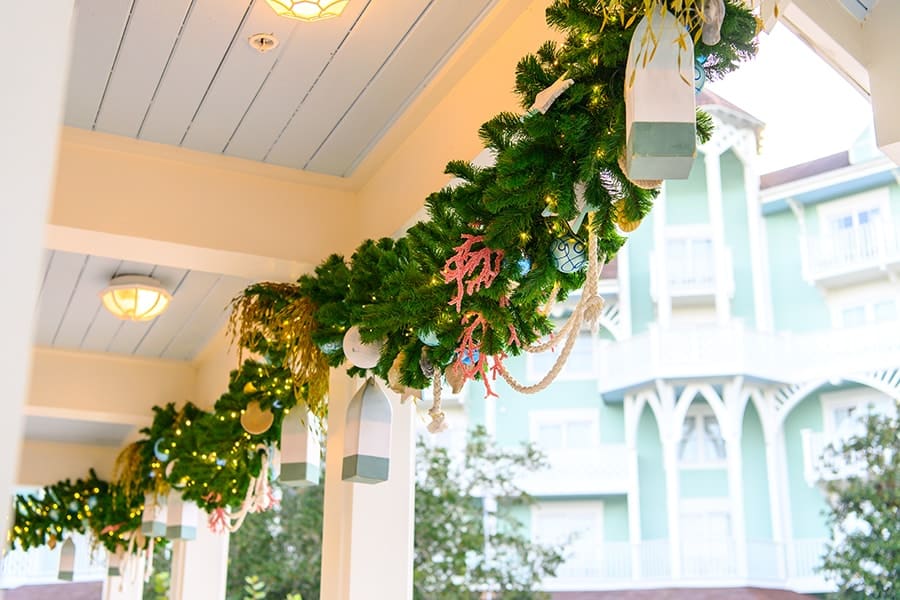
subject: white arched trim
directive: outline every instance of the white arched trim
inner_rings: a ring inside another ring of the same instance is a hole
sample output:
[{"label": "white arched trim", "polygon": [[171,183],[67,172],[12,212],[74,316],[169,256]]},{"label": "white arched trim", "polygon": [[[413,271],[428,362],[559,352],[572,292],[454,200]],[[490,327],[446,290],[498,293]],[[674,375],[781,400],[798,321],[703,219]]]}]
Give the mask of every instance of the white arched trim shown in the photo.
[{"label": "white arched trim", "polygon": [[727,417],[727,412],[722,399],[711,384],[689,384],[683,390],[676,403],[672,428],[673,438],[676,434],[680,437],[685,417],[692,402],[699,396],[706,400],[715,415],[724,436],[731,433],[732,424]]}]

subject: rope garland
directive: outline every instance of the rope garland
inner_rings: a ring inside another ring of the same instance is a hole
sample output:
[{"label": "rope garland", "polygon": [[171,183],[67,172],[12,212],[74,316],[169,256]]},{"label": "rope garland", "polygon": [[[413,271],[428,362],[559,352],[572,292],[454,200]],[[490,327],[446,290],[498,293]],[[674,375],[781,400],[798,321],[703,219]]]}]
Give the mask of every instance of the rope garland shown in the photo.
[{"label": "rope garland", "polygon": [[439,433],[444,431],[449,427],[445,420],[445,414],[442,410],[441,401],[442,388],[441,381],[441,369],[436,367],[433,382],[433,400],[432,407],[427,411],[432,420],[427,427],[428,431],[433,434]]}]

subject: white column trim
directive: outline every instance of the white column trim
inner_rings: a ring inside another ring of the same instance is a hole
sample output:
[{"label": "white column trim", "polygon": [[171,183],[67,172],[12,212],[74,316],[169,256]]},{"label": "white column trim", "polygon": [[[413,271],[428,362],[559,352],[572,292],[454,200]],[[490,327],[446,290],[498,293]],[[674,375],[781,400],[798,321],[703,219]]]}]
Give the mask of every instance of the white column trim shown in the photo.
[{"label": "white column trim", "polygon": [[731,279],[731,274],[728,269],[727,252],[724,237],[724,222],[722,202],[722,189],[720,159],[720,153],[706,153],[704,157],[706,176],[707,196],[710,220],[712,231],[712,239],[716,273],[716,287],[715,302],[717,319],[721,325],[729,322],[731,311],[729,293],[729,283]]},{"label": "white column trim", "polygon": [[655,275],[656,285],[656,298],[657,322],[661,328],[668,328],[671,322],[672,300],[669,291],[666,258],[666,206],[667,190],[664,182],[654,205],[654,245],[655,267],[651,277]]},{"label": "white column trim", "polygon": [[617,255],[618,260],[619,310],[619,327],[624,340],[633,336],[633,331],[631,297],[630,268],[630,254],[629,252],[630,244],[626,243],[619,251]]},{"label": "white column trim", "polygon": [[637,581],[641,579],[641,543],[642,535],[640,517],[639,463],[637,445],[637,431],[640,418],[645,402],[632,395],[626,395],[624,400],[625,440],[628,453],[628,483],[627,502],[631,568],[631,579]]},{"label": "white column trim", "polygon": [[746,578],[748,570],[747,542],[744,499],[742,445],[743,401],[743,376],[737,376],[732,381],[725,384],[723,392],[723,401],[730,419],[729,431],[724,432],[725,438],[728,482],[732,523],[732,529],[736,549],[737,577]]},{"label": "white column trim", "polygon": [[756,326],[757,331],[769,332],[773,330],[771,299],[769,291],[769,282],[764,268],[763,239],[763,219],[759,197],[759,178],[754,161],[742,159],[743,152],[737,154],[742,163],[744,171],[744,184],[749,235],[749,243]]},{"label": "white column trim", "polygon": [[679,471],[677,457],[677,446],[680,436],[680,430],[674,426],[675,398],[674,389],[669,383],[657,379],[656,384],[661,411],[657,415],[657,419],[663,452],[663,457],[666,482],[666,500],[669,541],[670,575],[672,579],[680,579],[682,571],[681,557],[682,549],[680,527],[680,504]]}]

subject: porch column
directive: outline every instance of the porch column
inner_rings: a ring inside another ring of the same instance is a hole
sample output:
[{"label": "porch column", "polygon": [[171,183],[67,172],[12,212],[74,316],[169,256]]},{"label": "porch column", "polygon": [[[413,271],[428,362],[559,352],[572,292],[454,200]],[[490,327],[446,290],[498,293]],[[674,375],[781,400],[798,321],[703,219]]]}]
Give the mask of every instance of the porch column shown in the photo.
[{"label": "porch column", "polygon": [[639,410],[642,406],[637,401],[633,395],[627,395],[624,400],[625,432],[625,439],[628,456],[628,485],[627,502],[631,568],[631,578],[636,581],[641,579],[641,541],[639,471],[639,463],[637,445],[637,433],[638,421],[640,417]]},{"label": "porch column", "polygon": [[672,306],[672,300],[669,288],[669,272],[667,260],[667,241],[666,202],[666,186],[664,182],[654,203],[653,225],[655,265],[651,265],[655,272],[650,275],[652,280],[654,273],[656,284],[657,322],[661,328],[668,328],[671,322]]},{"label": "porch column", "polygon": [[[4,90],[0,95],[0,253],[4,258],[0,268],[0,278],[6,291],[0,316],[0,376],[4,389],[4,415],[0,423],[0,502],[0,537],[6,539],[9,500],[15,480],[22,432],[22,407],[25,401],[30,371],[34,316],[40,281],[44,229],[55,181],[56,162],[67,76],[74,0],[57,0],[49,11],[30,2],[5,2],[3,17],[0,21],[0,79]],[[40,43],[35,47],[36,34]]]},{"label": "porch column", "polygon": [[328,427],[326,455],[321,591],[321,600],[369,600],[374,597],[395,600],[412,600],[414,467],[415,455],[414,436],[415,410],[411,401],[401,405],[398,394],[388,392],[393,411],[389,481],[371,485],[342,481],[345,424],[348,405],[354,393],[363,382],[348,377],[341,370],[333,370],[330,383]]},{"label": "porch column", "polygon": [[212,532],[206,525],[209,516],[201,514],[200,525],[197,529],[197,538],[191,541],[177,540],[173,543],[170,596],[170,600],[224,600],[227,582],[229,534]]},{"label": "porch column", "polygon": [[121,576],[108,577],[104,582],[102,600],[142,600],[143,596],[144,578],[144,559],[134,559],[125,573]]},{"label": "porch column", "polygon": [[731,510],[732,530],[735,543],[736,575],[743,578],[748,576],[748,555],[744,499],[742,445],[742,428],[745,405],[741,400],[744,378],[739,376],[724,386],[723,399],[729,423],[721,424],[725,444],[727,467],[727,475]]},{"label": "porch column", "polygon": [[682,553],[680,529],[680,508],[679,473],[677,457],[678,445],[678,439],[667,435],[662,441],[666,484],[666,500],[670,550],[669,554],[671,579],[675,580],[680,579],[682,571],[681,557]]},{"label": "porch column", "polygon": [[776,550],[776,561],[777,575],[780,580],[787,579],[785,522],[783,516],[782,500],[783,490],[781,484],[782,480],[780,475],[781,471],[779,433],[767,429],[765,433],[765,446],[768,484],[773,543]]}]

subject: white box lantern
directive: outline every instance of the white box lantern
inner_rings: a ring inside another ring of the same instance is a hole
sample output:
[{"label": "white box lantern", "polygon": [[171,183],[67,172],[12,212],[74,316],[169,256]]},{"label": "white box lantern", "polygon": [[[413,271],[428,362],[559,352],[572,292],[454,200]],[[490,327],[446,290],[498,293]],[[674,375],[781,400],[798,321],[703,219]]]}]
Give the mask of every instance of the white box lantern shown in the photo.
[{"label": "white box lantern", "polygon": [[66,538],[61,547],[58,575],[58,579],[65,581],[74,581],[76,548],[72,538]]},{"label": "white box lantern", "polygon": [[389,474],[389,464],[391,441],[391,423],[392,411],[388,398],[374,379],[370,377],[356,393],[349,404],[346,420],[342,477],[344,481],[372,484],[387,481]]},{"label": "white box lantern", "polygon": [[123,574],[123,560],[125,551],[120,546],[115,553],[111,552],[108,552],[107,572],[108,577],[121,577]]},{"label": "white box lantern", "polygon": [[199,520],[199,507],[193,502],[184,500],[179,491],[173,490],[168,493],[166,511],[167,515],[165,536],[171,540],[192,540],[196,539]]},{"label": "white box lantern", "polygon": [[302,416],[298,410],[286,415],[283,421],[280,444],[280,482],[293,487],[305,487],[319,484],[321,471],[320,458],[320,445],[317,437],[311,426],[315,419],[310,412]]},{"label": "white box lantern", "polygon": [[167,525],[167,514],[166,499],[155,494],[146,494],[144,500],[144,510],[142,516],[141,531],[144,535],[154,537],[162,537],[166,535]]},{"label": "white box lantern", "polygon": [[[670,11],[657,11],[643,18],[636,28],[631,42],[626,70],[625,96],[626,108],[626,130],[625,173],[632,181],[641,180],[685,179],[689,176],[696,154],[696,114],[694,81],[694,49],[690,34]],[[650,35],[651,31],[656,40],[655,45]]]}]

